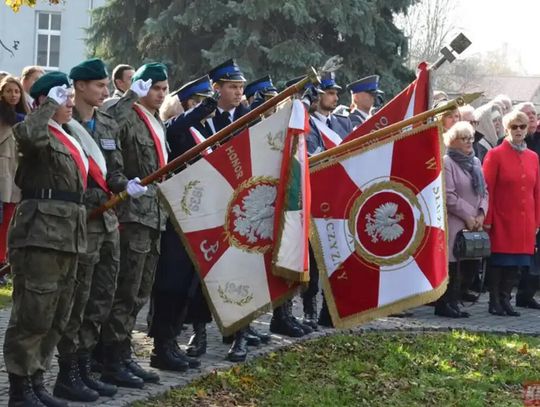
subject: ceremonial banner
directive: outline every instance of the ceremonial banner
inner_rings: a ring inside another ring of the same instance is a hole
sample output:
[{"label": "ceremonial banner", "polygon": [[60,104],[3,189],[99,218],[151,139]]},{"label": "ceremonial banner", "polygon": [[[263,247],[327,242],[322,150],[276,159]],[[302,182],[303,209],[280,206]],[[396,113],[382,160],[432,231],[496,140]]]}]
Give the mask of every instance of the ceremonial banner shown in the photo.
[{"label": "ceremonial banner", "polygon": [[431,93],[430,80],[430,73],[427,63],[423,62],[418,67],[418,73],[417,77],[410,85],[397,95],[372,116],[359,126],[345,138],[343,142],[347,142],[388,126],[416,115],[428,110],[430,106],[430,97]]},{"label": "ceremonial banner", "polygon": [[311,241],[322,278],[331,317],[336,327],[347,328],[363,322],[436,300],[445,292],[447,277],[447,257],[445,195],[443,180],[440,128],[432,124],[357,148],[346,155],[316,165],[311,169],[312,209],[312,228]]},{"label": "ceremonial banner", "polygon": [[[293,185],[302,180],[296,176],[280,181],[280,174],[290,174],[290,170],[282,167],[284,150],[293,158],[300,154],[289,144],[303,145],[304,120],[305,110],[300,102],[287,102],[282,109],[236,136],[229,141],[170,179],[160,184],[159,189],[169,210],[173,222],[176,226],[201,277],[203,288],[219,328],[224,335],[231,334],[247,324],[272,305],[276,306],[294,294],[297,284],[275,276],[272,272],[274,240],[290,241],[289,237],[273,233],[276,223],[292,234],[285,225],[290,221],[295,226],[303,217],[292,213],[297,209],[285,203],[284,194],[289,194]],[[297,230],[299,240],[303,232],[306,247],[308,243],[305,231]],[[275,220],[274,213],[285,220]],[[289,131],[290,123],[297,127]],[[283,266],[294,262],[283,261]],[[276,211],[280,201],[281,208]]]}]

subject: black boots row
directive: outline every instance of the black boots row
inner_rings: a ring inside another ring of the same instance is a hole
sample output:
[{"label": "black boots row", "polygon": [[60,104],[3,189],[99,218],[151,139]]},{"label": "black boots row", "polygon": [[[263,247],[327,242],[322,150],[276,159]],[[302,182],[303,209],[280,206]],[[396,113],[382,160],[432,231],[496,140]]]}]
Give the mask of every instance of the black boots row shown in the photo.
[{"label": "black boots row", "polygon": [[520,313],[514,310],[510,302],[512,289],[517,284],[519,273],[518,267],[506,268],[492,267],[489,271],[489,312],[494,315],[503,316],[520,316]]},{"label": "black boots row", "polygon": [[[166,339],[154,338],[154,348],[150,360],[150,366],[158,369],[184,372],[191,368],[198,368],[200,365],[200,361],[194,357],[189,356],[179,348],[178,344],[175,339]],[[207,336],[205,332],[203,336]]]}]

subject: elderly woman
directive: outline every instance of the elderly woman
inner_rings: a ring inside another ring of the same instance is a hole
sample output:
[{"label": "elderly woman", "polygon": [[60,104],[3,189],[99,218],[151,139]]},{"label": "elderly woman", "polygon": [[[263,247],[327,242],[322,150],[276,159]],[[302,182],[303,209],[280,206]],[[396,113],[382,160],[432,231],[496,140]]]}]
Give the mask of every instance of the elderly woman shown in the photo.
[{"label": "elderly woman", "polygon": [[447,153],[444,157],[444,164],[446,188],[446,197],[448,217],[449,277],[447,291],[437,302],[435,306],[435,315],[455,318],[468,317],[469,314],[460,310],[458,304],[460,295],[462,274],[475,274],[478,268],[478,261],[467,260],[460,263],[460,269],[458,274],[457,261],[453,254],[453,249],[456,236],[462,229],[475,230],[482,229],[488,205],[487,192],[480,161],[474,154],[473,146],[474,134],[474,128],[467,122],[462,121],[455,124],[444,135],[444,141],[447,148]]},{"label": "elderly woman", "polygon": [[481,106],[474,111],[474,115],[478,123],[475,130],[479,133],[477,136],[478,141],[474,147],[477,152],[477,157],[483,162],[484,158],[488,151],[498,145],[499,138],[501,137],[504,131],[500,122],[500,108],[492,103],[490,102]]},{"label": "elderly woman", "polygon": [[485,158],[483,168],[489,192],[489,207],[484,228],[490,232],[492,253],[488,278],[490,295],[489,312],[495,315],[520,316],[510,305],[511,292],[517,281],[520,267],[530,267],[535,248],[535,237],[540,225],[540,193],[538,156],[527,148],[525,141],[528,125],[528,116],[517,109],[504,116],[503,123],[507,136],[501,145],[489,151]]},{"label": "elderly woman", "polygon": [[[444,131],[448,131],[452,126],[460,120],[460,112],[457,107],[456,109],[449,110],[444,112],[441,117],[443,127]],[[448,101],[442,100],[435,104],[434,107],[440,107],[448,104]]]}]

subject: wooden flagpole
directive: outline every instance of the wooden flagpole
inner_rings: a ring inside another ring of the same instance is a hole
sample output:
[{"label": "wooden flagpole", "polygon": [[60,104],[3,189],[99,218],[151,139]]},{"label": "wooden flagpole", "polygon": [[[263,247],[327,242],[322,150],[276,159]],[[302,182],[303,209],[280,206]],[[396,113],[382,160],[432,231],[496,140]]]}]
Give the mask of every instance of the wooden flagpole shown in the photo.
[{"label": "wooden flagpole", "polygon": [[[305,78],[287,88],[277,95],[268,100],[256,108],[216,133],[212,136],[182,154],[161,168],[145,177],[141,181],[141,185],[148,185],[160,179],[164,176],[174,171],[197,156],[208,148],[213,146],[258,118],[266,112],[286,99],[304,90],[304,86],[310,82],[317,84],[321,83],[319,77],[315,69],[310,68]],[[93,218],[112,208],[129,197],[126,190],[114,196],[101,206],[90,213],[89,217]]]}]

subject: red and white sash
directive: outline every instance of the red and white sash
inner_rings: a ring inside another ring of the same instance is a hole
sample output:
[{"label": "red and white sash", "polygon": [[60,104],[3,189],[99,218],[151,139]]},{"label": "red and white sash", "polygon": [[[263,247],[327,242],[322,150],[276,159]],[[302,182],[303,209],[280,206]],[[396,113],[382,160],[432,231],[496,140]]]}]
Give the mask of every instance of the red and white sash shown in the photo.
[{"label": "red and white sash", "polygon": [[153,114],[152,114],[143,106],[139,104],[135,104],[133,108],[138,115],[145,124],[151,135],[153,139],[158,157],[158,162],[160,168],[164,166],[167,162],[168,156],[165,134],[163,127]]},{"label": "red and white sash", "polygon": [[[201,143],[206,140],[204,136],[194,127],[189,127],[189,131],[192,137],[196,144],[197,145]],[[202,152],[201,151],[201,155],[207,155],[212,152],[211,148],[208,148]]]},{"label": "red and white sash", "polygon": [[80,173],[84,189],[86,189],[89,166],[88,158],[84,152],[82,147],[76,139],[65,132],[61,125],[51,119],[48,123],[49,130],[68,150],[76,165]]},{"label": "red and white sash", "polygon": [[312,119],[323,140],[324,145],[326,150],[334,147],[340,144],[342,141],[341,137],[334,131],[327,126],[327,124],[315,116],[311,115]]},{"label": "red and white sash", "polygon": [[77,135],[80,141],[81,146],[88,157],[89,165],[89,174],[98,185],[102,189],[107,193],[110,194],[110,190],[106,182],[107,172],[106,160],[100,148],[93,138],[83,126],[75,119],[71,119],[67,124],[67,126],[71,132]]}]

